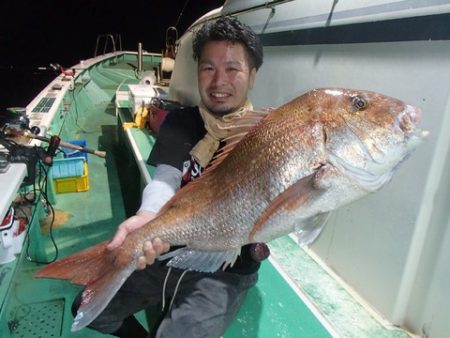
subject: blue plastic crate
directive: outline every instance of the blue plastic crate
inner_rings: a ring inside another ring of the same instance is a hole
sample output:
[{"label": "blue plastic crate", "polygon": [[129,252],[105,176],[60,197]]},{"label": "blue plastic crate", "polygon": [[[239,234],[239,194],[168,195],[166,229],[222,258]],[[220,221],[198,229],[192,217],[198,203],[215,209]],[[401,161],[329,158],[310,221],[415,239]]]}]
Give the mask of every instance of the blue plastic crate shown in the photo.
[{"label": "blue plastic crate", "polygon": [[50,171],[50,177],[54,179],[72,177],[77,177],[83,175],[85,159],[84,157],[75,157],[71,158],[54,159],[53,164]]},{"label": "blue plastic crate", "polygon": [[[87,163],[88,161],[88,153],[77,150],[61,147],[62,150],[65,158],[82,157],[86,158],[85,159]],[[87,147],[87,141],[83,139],[79,139],[81,140],[70,140],[69,143],[79,146],[83,147]]]}]

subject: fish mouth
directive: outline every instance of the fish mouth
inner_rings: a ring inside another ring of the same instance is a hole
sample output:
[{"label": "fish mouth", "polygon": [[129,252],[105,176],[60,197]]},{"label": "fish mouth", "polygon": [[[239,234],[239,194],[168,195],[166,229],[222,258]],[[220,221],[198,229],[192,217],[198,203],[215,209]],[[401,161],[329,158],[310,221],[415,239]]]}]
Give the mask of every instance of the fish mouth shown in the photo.
[{"label": "fish mouth", "polygon": [[425,138],[430,132],[423,130],[418,126],[421,122],[422,118],[422,112],[420,108],[410,105],[406,105],[405,110],[398,117],[397,123],[399,127],[405,134],[410,136],[414,135],[420,138]]},{"label": "fish mouth", "polygon": [[420,108],[414,106],[408,105],[407,106],[405,110],[406,115],[410,117],[411,122],[416,126],[417,126],[420,124],[422,117],[422,112]]}]

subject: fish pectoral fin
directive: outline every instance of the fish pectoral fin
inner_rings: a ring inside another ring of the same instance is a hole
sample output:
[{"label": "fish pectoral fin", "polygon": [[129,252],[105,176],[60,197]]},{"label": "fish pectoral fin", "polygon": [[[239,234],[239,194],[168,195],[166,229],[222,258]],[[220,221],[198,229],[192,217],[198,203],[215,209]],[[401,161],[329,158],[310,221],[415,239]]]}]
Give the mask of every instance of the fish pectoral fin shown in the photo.
[{"label": "fish pectoral fin", "polygon": [[289,213],[296,210],[313,198],[324,191],[324,189],[318,189],[316,185],[316,171],[314,173],[303,178],[293,184],[271,201],[269,205],[259,217],[255,223],[249,237],[249,241],[253,242],[256,233],[264,228],[264,226],[269,220],[278,215]]},{"label": "fish pectoral fin", "polygon": [[187,247],[181,248],[160,256],[158,260],[163,260],[171,258],[167,265],[168,266],[186,270],[190,270],[202,272],[215,272],[221,268],[224,269],[229,266],[232,266],[240,253],[240,247],[222,251],[209,251],[192,249]]},{"label": "fish pectoral fin", "polygon": [[325,212],[316,215],[305,220],[295,226],[295,233],[299,245],[303,246],[311,244],[318,236],[321,232],[327,221],[330,213],[329,212]]}]

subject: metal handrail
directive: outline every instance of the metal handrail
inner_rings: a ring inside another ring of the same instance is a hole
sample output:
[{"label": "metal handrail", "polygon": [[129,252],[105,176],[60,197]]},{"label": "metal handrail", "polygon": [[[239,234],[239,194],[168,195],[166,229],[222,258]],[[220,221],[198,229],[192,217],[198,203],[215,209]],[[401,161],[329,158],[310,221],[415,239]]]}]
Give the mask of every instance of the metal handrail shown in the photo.
[{"label": "metal handrail", "polygon": [[121,51],[122,49],[121,35],[119,34],[102,34],[97,36],[96,46],[95,49],[94,56],[95,58],[98,54],[99,47],[102,40],[103,39],[104,40],[103,49],[103,54],[106,54],[107,49],[108,45],[108,42],[111,41],[112,48],[112,52],[116,52],[117,50]]}]

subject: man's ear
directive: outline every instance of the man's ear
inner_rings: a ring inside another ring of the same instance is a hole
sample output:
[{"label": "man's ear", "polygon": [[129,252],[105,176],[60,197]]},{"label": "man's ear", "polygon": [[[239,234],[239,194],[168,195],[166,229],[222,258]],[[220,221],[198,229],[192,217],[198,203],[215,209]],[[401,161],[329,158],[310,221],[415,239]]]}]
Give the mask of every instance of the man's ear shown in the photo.
[{"label": "man's ear", "polygon": [[257,72],[255,67],[253,67],[250,72],[249,79],[249,89],[252,89],[254,85],[256,77],[256,72]]}]

